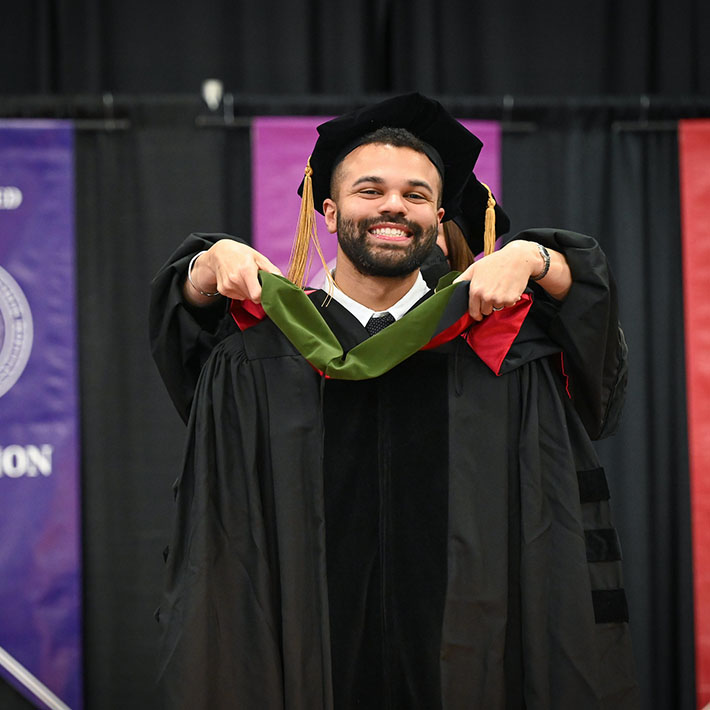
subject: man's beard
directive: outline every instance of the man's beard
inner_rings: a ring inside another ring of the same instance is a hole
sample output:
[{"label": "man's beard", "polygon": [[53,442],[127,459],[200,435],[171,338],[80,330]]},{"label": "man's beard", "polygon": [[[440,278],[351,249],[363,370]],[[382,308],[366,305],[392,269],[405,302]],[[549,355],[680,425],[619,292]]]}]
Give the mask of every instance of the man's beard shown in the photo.
[{"label": "man's beard", "polygon": [[[420,267],[436,242],[438,224],[427,229],[416,223],[408,221],[401,217],[387,217],[381,216],[361,220],[357,223],[351,219],[343,219],[338,213],[337,220],[338,243],[345,255],[360,273],[370,276],[400,277],[410,274]],[[398,242],[389,245],[385,240],[374,246],[368,242],[368,230],[373,226],[384,222],[402,225],[412,232],[406,245]]]}]

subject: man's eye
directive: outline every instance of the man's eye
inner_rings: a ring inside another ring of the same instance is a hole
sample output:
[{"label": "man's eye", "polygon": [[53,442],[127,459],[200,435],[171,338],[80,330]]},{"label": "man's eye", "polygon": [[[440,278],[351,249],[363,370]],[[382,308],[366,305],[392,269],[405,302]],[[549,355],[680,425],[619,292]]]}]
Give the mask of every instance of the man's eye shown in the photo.
[{"label": "man's eye", "polygon": [[368,188],[360,190],[360,194],[371,195],[376,195],[380,194],[379,191],[373,188]]},{"label": "man's eye", "polygon": [[425,200],[426,198],[425,196],[419,193],[408,193],[407,196],[410,199]]}]

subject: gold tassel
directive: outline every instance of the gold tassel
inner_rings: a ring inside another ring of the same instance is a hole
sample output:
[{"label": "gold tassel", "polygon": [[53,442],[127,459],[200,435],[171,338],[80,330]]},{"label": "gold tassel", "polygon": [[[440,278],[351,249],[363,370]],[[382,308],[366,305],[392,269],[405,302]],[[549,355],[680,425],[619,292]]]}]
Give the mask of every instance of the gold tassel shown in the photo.
[{"label": "gold tassel", "polygon": [[495,220],[495,206],[496,202],[488,185],[481,183],[488,193],[488,199],[485,213],[484,234],[484,256],[494,253],[495,248],[496,237]]},{"label": "gold tassel", "polygon": [[314,246],[323,266],[329,284],[328,293],[332,295],[333,279],[322,252],[317,233],[313,195],[312,180],[313,171],[311,167],[309,157],[305,170],[301,205],[298,224],[292,247],[287,278],[302,289],[305,284],[305,279],[311,265],[311,243]]}]

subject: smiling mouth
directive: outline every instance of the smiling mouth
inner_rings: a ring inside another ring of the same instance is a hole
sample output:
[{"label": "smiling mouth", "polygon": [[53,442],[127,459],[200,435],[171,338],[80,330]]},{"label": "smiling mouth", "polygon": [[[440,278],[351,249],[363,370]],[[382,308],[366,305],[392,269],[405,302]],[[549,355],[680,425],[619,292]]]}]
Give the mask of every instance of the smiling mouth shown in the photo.
[{"label": "smiling mouth", "polygon": [[412,234],[409,230],[398,227],[393,227],[375,226],[368,230],[368,233],[375,237],[386,241],[399,242],[407,241],[411,238]]}]

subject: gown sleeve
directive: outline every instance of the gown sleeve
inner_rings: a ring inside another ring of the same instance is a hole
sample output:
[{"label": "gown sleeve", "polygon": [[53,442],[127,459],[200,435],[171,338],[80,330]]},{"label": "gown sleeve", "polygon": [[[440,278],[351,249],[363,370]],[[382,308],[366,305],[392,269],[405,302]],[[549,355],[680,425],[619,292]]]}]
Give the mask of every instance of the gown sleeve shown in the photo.
[{"label": "gown sleeve", "polygon": [[572,401],[590,437],[596,440],[612,435],[617,428],[626,394],[628,374],[627,359],[628,349],[618,318],[617,289],[604,252],[592,237],[564,230],[544,229],[532,229],[519,233],[512,238],[536,241],[565,255],[572,274],[573,284],[564,301],[557,301],[546,293],[542,287],[531,281],[536,303],[531,314],[544,326],[548,336],[563,350],[563,364]]},{"label": "gown sleeve", "polygon": [[183,242],[160,269],[151,283],[151,294],[149,314],[149,334],[152,355],[171,398],[183,420],[187,422],[196,385],[201,369],[215,345],[234,328],[228,313],[228,300],[222,297],[215,298],[215,304],[201,308],[191,306],[183,299],[182,290],[190,260],[198,252],[209,249],[218,240],[227,238],[244,243],[241,239],[224,234],[193,233]]}]

